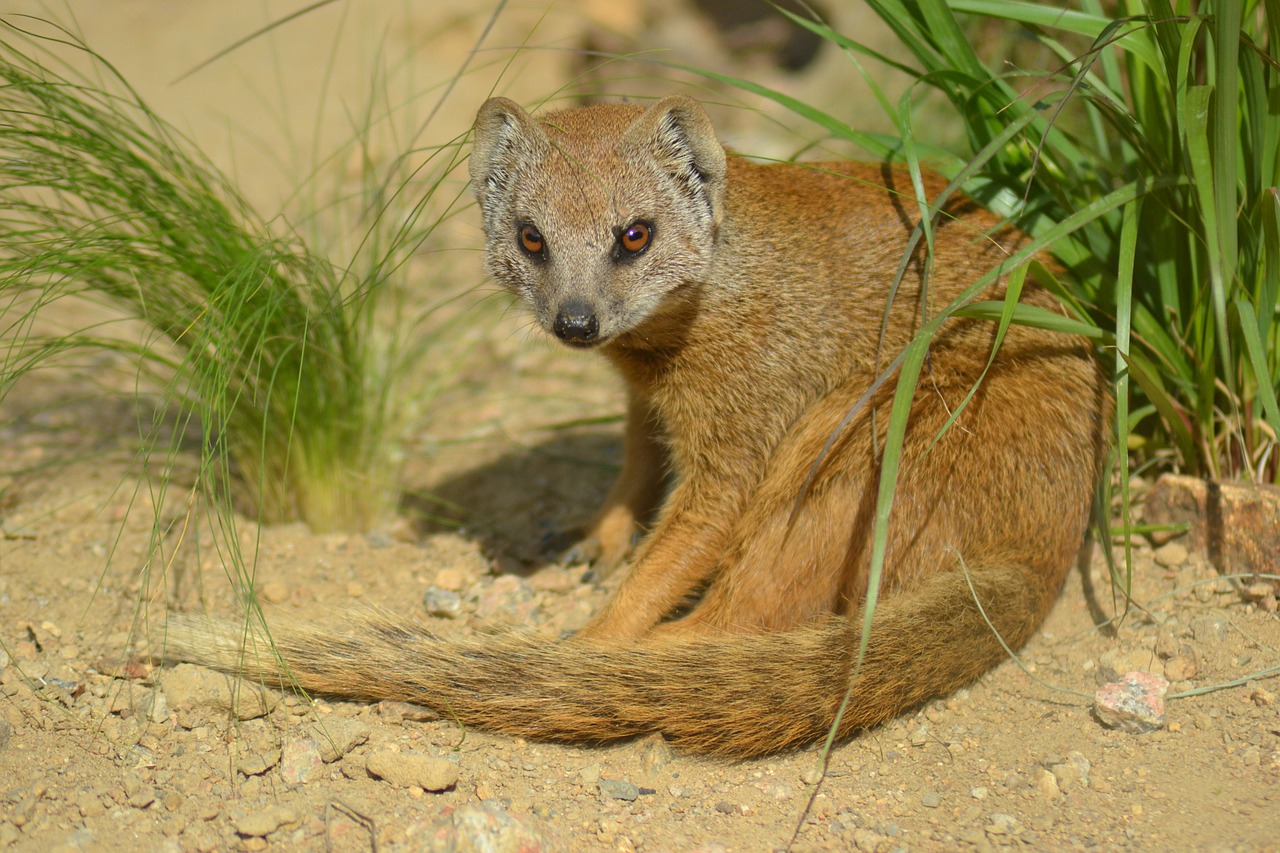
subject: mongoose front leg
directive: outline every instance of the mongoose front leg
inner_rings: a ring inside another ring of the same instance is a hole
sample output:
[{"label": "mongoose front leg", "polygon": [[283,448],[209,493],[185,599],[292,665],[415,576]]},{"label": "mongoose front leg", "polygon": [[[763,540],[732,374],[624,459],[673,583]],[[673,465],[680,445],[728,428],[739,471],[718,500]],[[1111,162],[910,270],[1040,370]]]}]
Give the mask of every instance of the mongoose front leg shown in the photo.
[{"label": "mongoose front leg", "polygon": [[616,592],[597,615],[578,633],[579,637],[610,640],[635,639],[644,635],[697,592],[714,574],[726,543],[728,530],[739,510],[732,486],[722,489],[696,479],[675,486],[656,527],[650,534]]},{"label": "mongoose front leg", "polygon": [[627,558],[639,530],[656,514],[664,493],[668,464],[659,424],[647,400],[635,392],[629,395],[622,470],[592,522],[570,532],[579,534],[576,541],[560,558],[567,563],[591,562],[598,576],[607,577]]}]

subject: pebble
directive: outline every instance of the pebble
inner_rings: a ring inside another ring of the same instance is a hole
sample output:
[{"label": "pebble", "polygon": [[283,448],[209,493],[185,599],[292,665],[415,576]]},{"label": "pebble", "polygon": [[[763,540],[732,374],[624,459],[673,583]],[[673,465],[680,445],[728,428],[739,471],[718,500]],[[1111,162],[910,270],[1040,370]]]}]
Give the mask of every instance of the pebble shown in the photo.
[{"label": "pebble", "polygon": [[380,778],[397,787],[417,786],[427,791],[436,792],[445,791],[457,784],[460,773],[458,765],[446,759],[431,756],[380,751],[372,753],[366,758],[366,770],[372,776]]},{"label": "pebble", "polygon": [[629,802],[635,801],[639,795],[639,788],[634,784],[625,780],[619,780],[599,779],[598,788],[602,798],[619,800]]},{"label": "pebble", "polygon": [[983,828],[988,835],[1015,835],[1021,831],[1021,825],[1017,818],[1003,813],[992,813],[989,817],[989,823]]},{"label": "pebble", "polygon": [[561,845],[539,824],[529,819],[518,818],[510,814],[494,801],[488,800],[475,805],[465,805],[449,812],[428,829],[429,838],[409,838],[412,849],[428,849],[436,853],[472,853],[477,850],[492,853],[547,853],[554,850],[567,849]]},{"label": "pebble", "polygon": [[463,588],[466,578],[463,572],[455,568],[444,568],[437,572],[435,578],[435,586],[442,590],[455,593],[460,592]]},{"label": "pebble", "polygon": [[942,800],[940,793],[936,791],[929,791],[924,794],[921,799],[922,806],[929,808],[936,808],[940,807]]},{"label": "pebble", "polygon": [[386,723],[411,722],[427,722],[439,719],[440,715],[431,709],[412,703],[387,700],[383,700],[375,706],[377,714]]},{"label": "pebble", "polygon": [[1168,689],[1168,681],[1161,676],[1144,672],[1128,672],[1117,681],[1106,684],[1099,688],[1095,694],[1094,711],[1098,718],[1105,726],[1132,733],[1144,733],[1154,731],[1164,726],[1165,720],[1164,695]]},{"label": "pebble", "polygon": [[879,848],[881,844],[887,841],[886,837],[874,831],[867,828],[858,828],[854,833],[854,842],[857,848],[864,853],[873,853]]},{"label": "pebble", "polygon": [[590,786],[595,785],[600,781],[602,767],[600,763],[596,762],[589,765],[581,769],[578,774],[584,785]]},{"label": "pebble", "polygon": [[675,758],[674,752],[661,734],[656,733],[646,738],[641,747],[640,763],[647,782],[656,780],[659,775]]},{"label": "pebble", "polygon": [[1052,764],[1049,768],[1060,790],[1067,793],[1082,787],[1089,785],[1089,772],[1092,764],[1080,753],[1074,751],[1068,755],[1067,760],[1059,763]]},{"label": "pebble", "polygon": [[264,584],[260,591],[260,597],[269,604],[281,604],[287,602],[290,596],[290,589],[287,584],[279,581],[272,581]]},{"label": "pebble", "polygon": [[82,791],[76,796],[74,801],[82,817],[89,818],[97,817],[103,815],[106,809],[102,802],[101,798],[97,793],[90,791]]},{"label": "pebble", "polygon": [[265,837],[283,826],[294,824],[298,822],[298,815],[293,809],[282,806],[274,806],[262,811],[255,812],[239,817],[233,816],[233,824],[238,834],[248,837]]},{"label": "pebble", "polygon": [[355,747],[368,741],[370,734],[370,727],[362,721],[336,718],[332,718],[309,726],[310,738],[319,742],[321,760],[326,763],[331,763],[341,758]]},{"label": "pebble", "polygon": [[279,695],[247,681],[240,681],[208,669],[189,664],[180,664],[161,673],[161,685],[170,707],[195,706],[207,708],[222,714],[231,713],[242,721],[263,717],[276,707],[280,699]]},{"label": "pebble", "polygon": [[322,745],[318,740],[308,737],[295,737],[286,740],[280,753],[280,772],[283,783],[290,785],[303,784],[312,778],[324,764],[322,757]]},{"label": "pebble", "polygon": [[1112,648],[1102,653],[1098,658],[1095,677],[1099,685],[1120,681],[1126,672],[1144,671],[1150,668],[1153,662],[1153,652],[1144,650]]},{"label": "pebble", "polygon": [[1156,563],[1165,567],[1177,567],[1185,564],[1189,556],[1187,548],[1181,543],[1177,541],[1172,541],[1154,550],[1153,557]]},{"label": "pebble", "polygon": [[537,606],[535,595],[526,581],[516,575],[504,574],[496,578],[490,583],[482,585],[477,589],[475,612],[477,617],[482,620],[500,620],[512,624],[530,623],[538,621],[535,613]]},{"label": "pebble", "polygon": [[1226,616],[1222,614],[1214,614],[1197,619],[1192,625],[1193,636],[1199,642],[1219,643],[1227,638],[1230,624]]},{"label": "pebble", "polygon": [[1055,775],[1051,771],[1041,768],[1034,773],[1033,786],[1045,799],[1054,800],[1061,796],[1062,792],[1058,781]]},{"label": "pebble", "polygon": [[446,590],[434,585],[428,587],[424,594],[424,607],[428,615],[437,618],[456,619],[463,613],[463,603],[461,595],[457,592]]},{"label": "pebble", "polygon": [[1193,655],[1176,655],[1164,663],[1164,677],[1171,682],[1177,682],[1188,681],[1195,677],[1198,671],[1196,660]]},{"label": "pebble", "polygon": [[248,750],[239,756],[236,769],[244,776],[258,776],[268,771],[280,761],[281,750],[274,748],[259,750]]}]

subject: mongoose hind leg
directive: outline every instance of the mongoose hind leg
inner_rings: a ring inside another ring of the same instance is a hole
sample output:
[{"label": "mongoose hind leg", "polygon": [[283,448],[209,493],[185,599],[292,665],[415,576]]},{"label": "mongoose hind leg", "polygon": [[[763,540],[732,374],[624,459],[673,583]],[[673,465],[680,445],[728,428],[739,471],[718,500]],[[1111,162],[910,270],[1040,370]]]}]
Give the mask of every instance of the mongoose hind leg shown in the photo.
[{"label": "mongoose hind leg", "polygon": [[[981,570],[993,559],[1022,570],[1047,609],[1082,540],[1087,523],[1092,481],[1105,442],[1091,425],[1100,422],[1105,403],[1095,392],[1096,369],[1084,358],[1051,344],[1009,347],[1008,359],[999,359],[965,409],[944,435],[937,437],[978,376],[976,367],[949,372],[947,352],[941,351],[915,391],[890,520],[881,591],[885,595],[915,589],[943,571]],[[662,635],[782,630],[833,614],[853,613],[866,594],[879,474],[878,449],[883,447],[892,392],[885,391],[847,424],[815,472],[814,465],[836,427],[860,398],[868,383],[861,378],[836,389],[796,423],[771,458],[768,472],[740,518],[710,587],[690,615],[662,627]],[[1028,385],[1043,385],[1043,393],[1027,394]]]}]

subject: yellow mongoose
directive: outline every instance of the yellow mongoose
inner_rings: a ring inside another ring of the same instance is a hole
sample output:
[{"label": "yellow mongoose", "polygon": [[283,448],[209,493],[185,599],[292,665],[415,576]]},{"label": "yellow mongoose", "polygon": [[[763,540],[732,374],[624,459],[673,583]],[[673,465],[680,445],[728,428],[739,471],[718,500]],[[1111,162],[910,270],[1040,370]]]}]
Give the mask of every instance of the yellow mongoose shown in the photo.
[{"label": "yellow mongoose", "polygon": [[[357,616],[343,633],[273,623],[273,640],[300,686],[319,693],[416,701],[476,727],[541,739],[599,741],[659,730],[687,749],[748,757],[810,742],[825,734],[850,683],[859,642],[882,440],[894,383],[884,383],[821,456],[825,444],[927,315],[1003,260],[1024,237],[966,199],[950,204],[937,229],[931,277],[922,288],[922,259],[916,258],[890,306],[890,285],[919,212],[908,176],[888,167],[845,163],[764,166],[726,155],[700,105],[674,96],[650,106],[602,105],[532,116],[510,100],[492,98],[478,113],[470,172],[485,227],[489,273],[524,301],[542,327],[569,345],[601,352],[621,373],[630,396],[623,472],[585,538],[602,565],[622,562],[640,523],[654,520],[615,596],[578,637],[555,643],[517,632],[450,642],[383,616]],[[938,432],[987,366],[995,331],[992,323],[955,319],[936,335],[914,398],[892,516],[881,600],[842,735],[976,678],[1005,654],[993,630],[1016,648],[1042,621],[1081,545],[1104,448],[1109,397],[1084,340],[1013,326],[973,399],[939,440]],[[179,658],[274,675],[273,659],[242,660],[234,631],[212,630],[191,619],[177,624],[171,640]],[[1059,311],[1055,298],[1029,282],[1021,301]],[[943,184],[930,176],[925,185],[932,198]],[[1002,297],[996,284],[982,298]]]}]

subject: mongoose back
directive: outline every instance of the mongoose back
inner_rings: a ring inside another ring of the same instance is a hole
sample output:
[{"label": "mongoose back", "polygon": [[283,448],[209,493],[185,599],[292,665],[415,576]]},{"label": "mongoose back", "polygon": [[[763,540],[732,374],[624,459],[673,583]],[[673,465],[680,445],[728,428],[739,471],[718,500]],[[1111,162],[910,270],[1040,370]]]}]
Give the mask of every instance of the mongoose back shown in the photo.
[{"label": "mongoose back", "polygon": [[[749,757],[801,745],[824,736],[852,682],[852,700],[840,726],[842,737],[970,681],[1001,659],[1003,647],[1021,645],[1045,617],[1082,543],[1105,446],[1108,400],[1104,379],[1083,340],[1015,324],[992,360],[995,325],[977,320],[950,319],[934,337],[911,407],[892,515],[880,598],[864,659],[855,676],[883,446],[894,382],[869,390],[925,319],[1007,258],[1025,237],[965,198],[950,203],[936,226],[931,264],[918,252],[891,299],[891,287],[919,213],[909,175],[886,166],[848,163],[760,164],[726,154],[700,104],[674,96],[649,106],[599,105],[533,116],[508,99],[486,101],[476,118],[470,176],[485,228],[488,272],[524,302],[542,328],[569,346],[598,352],[616,368],[629,392],[624,467],[599,514],[581,529],[576,554],[591,556],[602,573],[631,559],[620,584],[601,612],[576,636],[556,643],[518,632],[447,641],[391,617],[356,615],[339,631],[272,622],[273,641],[297,684],[316,693],[419,702],[475,727],[546,740],[598,742],[658,731],[688,750]],[[189,618],[171,626],[169,655],[266,678],[278,672],[274,657],[242,654],[236,632]],[[1028,280],[1022,302],[1061,311],[1051,295]],[[933,198],[944,183],[926,174],[925,190]],[[979,297],[1003,298],[999,281]]]}]

